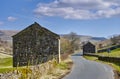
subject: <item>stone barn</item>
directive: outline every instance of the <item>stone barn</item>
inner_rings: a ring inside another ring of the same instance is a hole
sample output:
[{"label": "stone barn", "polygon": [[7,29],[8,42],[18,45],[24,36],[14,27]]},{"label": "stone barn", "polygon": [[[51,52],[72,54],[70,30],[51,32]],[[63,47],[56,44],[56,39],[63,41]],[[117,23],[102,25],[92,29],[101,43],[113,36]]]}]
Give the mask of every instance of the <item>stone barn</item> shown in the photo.
[{"label": "stone barn", "polygon": [[52,59],[55,57],[59,58],[60,60],[60,36],[43,27],[37,23],[35,21],[35,23],[29,26],[20,32],[13,36],[13,67],[19,66],[34,65],[42,63]]},{"label": "stone barn", "polygon": [[83,46],[83,54],[88,53],[96,53],[96,46],[90,42],[88,42],[84,45]]}]

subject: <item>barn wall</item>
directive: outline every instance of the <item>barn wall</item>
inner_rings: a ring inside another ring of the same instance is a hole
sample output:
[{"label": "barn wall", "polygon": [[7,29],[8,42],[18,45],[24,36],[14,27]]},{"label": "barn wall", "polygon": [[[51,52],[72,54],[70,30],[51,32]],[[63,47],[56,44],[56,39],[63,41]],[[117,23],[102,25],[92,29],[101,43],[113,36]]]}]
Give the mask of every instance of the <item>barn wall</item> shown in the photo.
[{"label": "barn wall", "polygon": [[96,47],[90,43],[88,43],[84,45],[83,48],[83,53],[95,53],[96,51]]},{"label": "barn wall", "polygon": [[38,27],[31,27],[23,31],[14,37],[13,38],[13,65],[14,67],[19,66],[34,65],[42,63],[54,58],[54,57],[58,56],[58,39],[54,37],[55,36],[51,34],[53,33],[47,31],[43,29],[39,29]]}]

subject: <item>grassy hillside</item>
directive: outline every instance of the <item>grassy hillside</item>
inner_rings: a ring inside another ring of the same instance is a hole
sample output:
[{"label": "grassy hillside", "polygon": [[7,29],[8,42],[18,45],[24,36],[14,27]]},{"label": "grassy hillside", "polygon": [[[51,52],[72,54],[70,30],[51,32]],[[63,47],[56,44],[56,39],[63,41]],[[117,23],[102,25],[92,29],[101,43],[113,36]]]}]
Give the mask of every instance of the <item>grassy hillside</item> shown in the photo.
[{"label": "grassy hillside", "polygon": [[11,66],[12,66],[12,61],[13,63],[12,59],[12,56],[10,55],[5,54],[1,53],[0,54],[0,68]]},{"label": "grassy hillside", "polygon": [[8,58],[4,58],[0,59],[0,68],[7,67],[12,67],[12,58],[10,57]]},{"label": "grassy hillside", "polygon": [[10,58],[4,58],[0,59],[0,73],[7,72],[13,69],[12,66],[12,57],[8,57]]},{"label": "grassy hillside", "polygon": [[10,71],[8,70],[12,69],[12,62],[13,64],[12,56],[0,53],[0,73],[3,72]]},{"label": "grassy hillside", "polygon": [[116,48],[118,49],[113,50],[109,53],[105,52],[101,53],[97,53],[100,55],[105,56],[117,57],[120,57],[120,48]]}]

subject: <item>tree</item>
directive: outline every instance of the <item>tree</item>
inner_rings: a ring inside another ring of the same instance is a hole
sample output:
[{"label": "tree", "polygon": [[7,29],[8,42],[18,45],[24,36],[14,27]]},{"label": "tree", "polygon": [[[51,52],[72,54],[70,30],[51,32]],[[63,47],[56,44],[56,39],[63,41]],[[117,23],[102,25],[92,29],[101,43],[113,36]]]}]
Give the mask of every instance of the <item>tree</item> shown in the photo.
[{"label": "tree", "polygon": [[61,46],[60,44],[61,48],[61,53],[71,53],[72,46],[71,45],[71,44],[69,40],[64,38],[62,38],[60,39],[61,43]]},{"label": "tree", "polygon": [[63,37],[67,39],[68,39],[71,45],[73,51],[78,50],[80,46],[80,40],[79,35],[75,34],[77,33],[72,32],[67,35]]}]

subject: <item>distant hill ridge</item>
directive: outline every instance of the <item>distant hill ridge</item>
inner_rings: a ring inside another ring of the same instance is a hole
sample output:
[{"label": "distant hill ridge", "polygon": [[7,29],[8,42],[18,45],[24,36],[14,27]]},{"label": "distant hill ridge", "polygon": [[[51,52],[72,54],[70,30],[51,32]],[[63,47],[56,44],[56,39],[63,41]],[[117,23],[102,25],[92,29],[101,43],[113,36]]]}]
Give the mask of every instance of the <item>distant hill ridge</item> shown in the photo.
[{"label": "distant hill ridge", "polygon": [[0,30],[0,38],[5,41],[11,41],[12,40],[12,36],[20,31],[12,30]]},{"label": "distant hill ridge", "polygon": [[[103,41],[108,39],[104,37],[94,37],[86,35],[77,35],[80,39],[81,42],[88,41],[94,42],[98,42]],[[59,36],[63,37],[69,35],[67,34],[62,34]]]},{"label": "distant hill ridge", "polygon": [[[12,36],[18,33],[20,31],[14,30],[0,30],[0,38],[3,40],[8,41],[12,41]],[[97,42],[106,40],[106,38],[104,37],[94,37],[86,35],[78,35],[78,36],[82,42],[84,41],[88,41]],[[67,34],[60,34],[61,37],[69,35]]]}]

